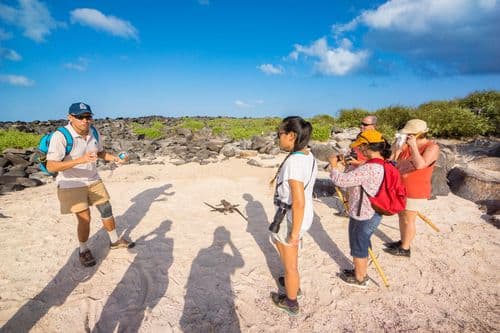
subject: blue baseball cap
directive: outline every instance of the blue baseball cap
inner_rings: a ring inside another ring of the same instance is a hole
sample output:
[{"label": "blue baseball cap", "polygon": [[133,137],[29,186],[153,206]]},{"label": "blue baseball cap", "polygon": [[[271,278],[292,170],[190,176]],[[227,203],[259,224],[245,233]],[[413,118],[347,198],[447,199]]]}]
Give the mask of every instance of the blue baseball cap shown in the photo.
[{"label": "blue baseball cap", "polygon": [[78,115],[87,114],[87,113],[92,115],[93,114],[91,109],[89,105],[81,102],[77,102],[79,103],[73,103],[69,108],[68,114],[74,115]]}]

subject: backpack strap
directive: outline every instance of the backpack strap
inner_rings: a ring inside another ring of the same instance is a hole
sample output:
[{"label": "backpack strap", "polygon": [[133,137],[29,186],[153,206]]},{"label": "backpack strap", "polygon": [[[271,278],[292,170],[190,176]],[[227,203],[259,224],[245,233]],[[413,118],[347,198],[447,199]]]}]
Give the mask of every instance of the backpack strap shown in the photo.
[{"label": "backpack strap", "polygon": [[69,155],[73,147],[73,138],[71,134],[67,128],[65,127],[60,127],[56,130],[63,134],[64,137],[66,141],[66,144],[65,155]]},{"label": "backpack strap", "polygon": [[[382,181],[380,187],[383,184],[385,176],[385,169],[384,164],[386,163],[383,159],[377,158],[373,158],[371,159],[366,161],[365,163],[370,163],[382,165],[384,168],[384,172]],[[369,195],[363,187],[364,186],[360,185],[360,199],[358,208],[357,212],[357,216],[360,216],[363,197],[364,193],[366,192],[367,195]],[[379,190],[380,192],[380,188],[379,186]]]},{"label": "backpack strap", "polygon": [[99,134],[96,128],[92,125],[91,124],[90,128],[92,132],[93,135],[97,141],[98,143],[99,141]]}]

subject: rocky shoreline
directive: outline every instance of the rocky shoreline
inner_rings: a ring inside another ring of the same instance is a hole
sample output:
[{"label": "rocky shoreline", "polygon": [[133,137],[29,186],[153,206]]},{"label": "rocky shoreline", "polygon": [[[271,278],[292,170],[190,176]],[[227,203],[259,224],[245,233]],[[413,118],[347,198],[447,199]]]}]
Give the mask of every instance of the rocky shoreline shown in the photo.
[{"label": "rocky shoreline", "polygon": [[[259,167],[276,167],[281,160],[278,156],[280,151],[275,142],[274,135],[270,133],[244,140],[235,141],[227,137],[214,135],[210,128],[205,128],[194,132],[189,129],[178,127],[182,119],[157,116],[135,118],[96,119],[93,124],[99,129],[105,148],[113,152],[128,151],[132,163],[145,164],[164,163],[166,156],[169,163],[180,165],[193,162],[201,164],[216,163],[222,159],[233,158],[246,158],[249,164]],[[500,213],[500,138],[478,138],[470,141],[444,140],[437,140],[441,148],[441,154],[436,166],[433,178],[433,197],[447,195],[450,191],[481,206],[486,214],[494,216]],[[0,155],[0,193],[22,190],[27,187],[40,186],[52,179],[40,172],[34,161],[35,147],[31,149],[6,149]],[[346,151],[350,143],[358,133],[358,129],[333,129],[330,139],[326,142],[311,142],[311,149],[319,162],[319,169],[326,164],[327,157],[333,150],[339,152]],[[55,129],[66,124],[67,120],[50,120],[29,122],[0,122],[0,129],[16,129],[24,132],[42,134]],[[130,124],[135,123],[147,126],[156,121],[161,121],[165,127],[165,136],[160,139],[150,140],[143,135],[135,135]],[[328,179],[318,179],[315,189],[317,196],[334,195],[332,186]],[[99,163],[99,169],[108,170],[115,166],[111,163]],[[206,120],[210,118],[194,117],[198,120]]]}]

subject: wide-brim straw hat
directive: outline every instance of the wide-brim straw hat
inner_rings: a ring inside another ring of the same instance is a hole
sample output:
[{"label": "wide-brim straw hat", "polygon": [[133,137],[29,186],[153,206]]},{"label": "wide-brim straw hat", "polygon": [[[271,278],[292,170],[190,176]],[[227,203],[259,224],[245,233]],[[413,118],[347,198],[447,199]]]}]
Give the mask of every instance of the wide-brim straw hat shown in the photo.
[{"label": "wide-brim straw hat", "polygon": [[429,130],[425,121],[418,119],[413,119],[408,121],[405,125],[399,132],[403,134],[414,134],[425,133]]}]

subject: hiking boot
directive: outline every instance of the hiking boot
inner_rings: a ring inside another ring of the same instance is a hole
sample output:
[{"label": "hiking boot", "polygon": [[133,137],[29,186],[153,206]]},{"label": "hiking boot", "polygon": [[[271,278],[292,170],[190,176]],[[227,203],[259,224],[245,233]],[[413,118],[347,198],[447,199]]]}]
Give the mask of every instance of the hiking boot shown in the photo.
[{"label": "hiking boot", "polygon": [[396,246],[398,247],[388,248],[384,248],[383,250],[388,253],[395,256],[399,256],[410,257],[411,255],[411,250],[409,249],[404,249],[400,246]]},{"label": "hiking boot", "polygon": [[88,249],[81,253],[79,253],[79,259],[81,264],[85,267],[90,267],[95,265],[96,263],[96,261],[92,254],[90,250],[88,250]]},{"label": "hiking boot", "polygon": [[126,248],[133,248],[135,245],[135,243],[130,241],[125,240],[124,238],[120,238],[119,240],[113,243],[110,243],[110,247],[111,249]]},{"label": "hiking boot", "polygon": [[[284,288],[285,288],[285,281],[284,276],[280,276],[278,279],[279,285]],[[297,292],[297,299],[299,299],[303,297],[302,292],[300,288],[299,288]]]},{"label": "hiking boot", "polygon": [[369,279],[366,275],[362,281],[358,281],[355,276],[353,273],[353,275],[347,274],[340,274],[340,277],[343,281],[352,286],[360,288],[365,289],[368,287],[368,283]]},{"label": "hiking boot", "polygon": [[396,248],[401,246],[402,242],[401,240],[397,240],[399,241],[391,242],[385,242],[383,245],[387,248]]},{"label": "hiking boot", "polygon": [[271,292],[271,298],[274,305],[291,316],[298,316],[299,314],[299,306],[297,302],[295,306],[289,306],[287,300],[287,296],[283,294],[280,294],[275,292]]}]

